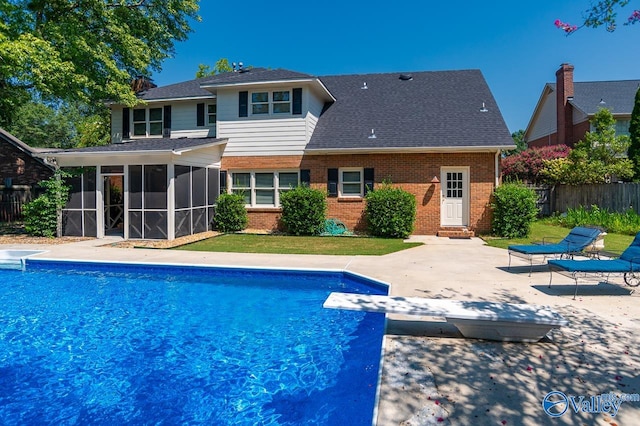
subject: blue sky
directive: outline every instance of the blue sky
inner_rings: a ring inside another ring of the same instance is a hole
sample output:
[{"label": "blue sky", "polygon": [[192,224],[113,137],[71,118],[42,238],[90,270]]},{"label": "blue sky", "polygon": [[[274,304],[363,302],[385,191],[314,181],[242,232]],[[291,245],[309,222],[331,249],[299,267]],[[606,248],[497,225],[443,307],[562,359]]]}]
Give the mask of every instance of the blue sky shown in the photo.
[{"label": "blue sky", "polygon": [[[194,23],[189,39],[176,45],[175,57],[164,61],[162,72],[152,76],[157,85],[164,85],[192,79],[200,63],[213,65],[220,57],[258,67],[284,68],[319,76],[361,73],[480,69],[489,85],[511,132],[525,128],[546,82],[553,82],[560,63],[573,63],[575,81],[640,79],[640,25],[622,26],[613,34],[601,29],[584,28],[567,37],[553,25],[556,19],[579,24],[589,1],[551,0],[433,2],[405,0],[401,2],[359,1],[268,1],[217,2],[202,0],[200,6],[201,22]],[[619,11],[620,21],[624,20],[640,2],[633,2]]]}]

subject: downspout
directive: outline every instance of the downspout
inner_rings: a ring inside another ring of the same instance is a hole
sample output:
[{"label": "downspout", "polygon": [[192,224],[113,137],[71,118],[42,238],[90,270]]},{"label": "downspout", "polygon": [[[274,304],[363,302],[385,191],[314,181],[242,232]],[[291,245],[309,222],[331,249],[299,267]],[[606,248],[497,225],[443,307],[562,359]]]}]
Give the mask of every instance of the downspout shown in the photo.
[{"label": "downspout", "polygon": [[496,189],[499,185],[499,175],[500,177],[499,168],[499,159],[501,151],[499,150],[497,150],[495,156],[495,162],[494,166],[495,172],[495,187]]}]

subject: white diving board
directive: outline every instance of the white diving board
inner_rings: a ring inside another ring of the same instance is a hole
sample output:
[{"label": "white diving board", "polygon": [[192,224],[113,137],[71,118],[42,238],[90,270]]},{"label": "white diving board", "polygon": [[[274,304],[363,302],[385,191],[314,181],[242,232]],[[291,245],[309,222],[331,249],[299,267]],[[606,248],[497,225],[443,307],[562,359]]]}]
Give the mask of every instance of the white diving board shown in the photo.
[{"label": "white diving board", "polygon": [[565,326],[569,323],[559,314],[548,307],[538,305],[440,299],[432,299],[417,297],[406,297],[332,292],[323,304],[324,308],[339,309],[419,316],[442,317],[458,328],[464,337],[503,341],[536,342],[543,338],[551,329]]}]

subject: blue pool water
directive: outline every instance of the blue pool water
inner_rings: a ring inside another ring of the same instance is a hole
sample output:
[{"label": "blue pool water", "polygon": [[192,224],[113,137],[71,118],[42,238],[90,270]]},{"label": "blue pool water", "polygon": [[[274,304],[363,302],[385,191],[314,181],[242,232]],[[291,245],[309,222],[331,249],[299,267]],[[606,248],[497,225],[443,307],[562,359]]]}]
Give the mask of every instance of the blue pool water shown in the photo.
[{"label": "blue pool water", "polygon": [[357,276],[335,272],[313,272],[55,262],[28,259],[26,271],[0,270],[0,424],[200,424],[223,425],[370,425],[372,420],[384,323],[383,315],[321,308],[331,290],[386,295],[386,287]]}]

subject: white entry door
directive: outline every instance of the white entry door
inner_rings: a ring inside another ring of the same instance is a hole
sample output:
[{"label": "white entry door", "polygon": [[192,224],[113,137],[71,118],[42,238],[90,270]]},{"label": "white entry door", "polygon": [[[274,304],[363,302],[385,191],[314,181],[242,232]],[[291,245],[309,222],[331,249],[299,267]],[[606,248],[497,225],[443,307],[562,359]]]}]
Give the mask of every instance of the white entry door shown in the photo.
[{"label": "white entry door", "polygon": [[441,226],[468,226],[469,196],[469,169],[466,167],[443,167],[441,170]]}]

